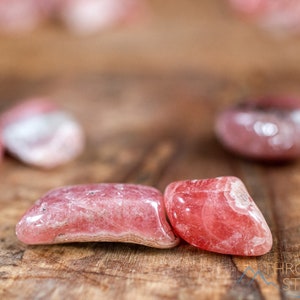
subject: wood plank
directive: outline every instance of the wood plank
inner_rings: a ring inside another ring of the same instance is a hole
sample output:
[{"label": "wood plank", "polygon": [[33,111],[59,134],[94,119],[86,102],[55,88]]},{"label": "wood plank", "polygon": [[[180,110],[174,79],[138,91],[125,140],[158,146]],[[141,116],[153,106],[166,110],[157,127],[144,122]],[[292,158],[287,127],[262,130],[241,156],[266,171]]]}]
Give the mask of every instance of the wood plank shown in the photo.
[{"label": "wood plank", "polygon": [[[209,299],[296,299],[300,297],[300,207],[299,203],[300,161],[279,165],[263,164],[242,159],[225,151],[215,139],[213,129],[215,117],[224,108],[243,99],[263,94],[300,94],[300,39],[296,37],[277,38],[235,17],[226,5],[226,1],[213,0],[193,1],[166,1],[150,0],[153,16],[136,26],[109,30],[95,36],[81,38],[70,35],[56,25],[50,24],[24,37],[0,37],[0,111],[24,98],[39,95],[49,96],[75,115],[84,126],[87,136],[86,151],[76,160],[52,171],[44,171],[26,166],[7,155],[0,168],[0,299]],[[183,243],[174,249],[161,250],[135,245],[116,243],[93,243],[39,246],[27,246],[17,241],[14,231],[15,225],[23,213],[34,201],[51,188],[72,184],[99,182],[130,182],[152,185],[163,191],[169,182],[180,179],[216,177],[222,175],[235,175],[242,179],[270,225],[274,240],[274,246],[271,252],[261,257],[253,258],[237,257],[206,252]]]},{"label": "wood plank", "polygon": [[[295,285],[299,276],[299,210],[298,191],[300,166],[298,162],[286,165],[272,166],[242,160],[224,151],[215,139],[213,133],[213,121],[219,109],[227,104],[225,95],[234,94],[236,84],[224,78],[214,77],[205,74],[157,76],[116,75],[96,76],[73,78],[63,84],[44,81],[43,89],[56,98],[81,121],[87,133],[87,150],[78,160],[52,171],[42,171],[23,165],[12,158],[6,157],[1,167],[0,236],[0,294],[2,299],[85,299],[166,299],[170,298],[191,299],[287,299],[293,288],[299,293],[299,287]],[[206,252],[183,243],[174,249],[161,250],[135,245],[107,243],[92,243],[44,246],[26,246],[18,242],[14,234],[14,226],[22,214],[38,197],[51,188],[69,184],[96,182],[132,182],[152,185],[162,190],[169,182],[180,179],[213,177],[221,175],[235,175],[243,180],[269,223],[274,237],[274,247],[269,254],[256,258],[233,257]],[[259,276],[251,283],[254,273],[248,267],[263,273],[268,281],[273,282],[276,286],[268,285]],[[41,90],[41,81],[28,81],[32,94]],[[247,275],[239,281],[247,268]],[[1,85],[0,90],[5,91],[6,86]],[[17,88],[15,96],[20,96]]]},{"label": "wood plank", "polygon": [[171,0],[164,1],[154,0],[148,0],[150,8],[150,14],[149,18],[133,26],[108,30],[96,35],[81,37],[71,35],[56,24],[50,24],[39,29],[31,34],[19,37],[2,37],[0,44],[0,74],[22,75],[26,77],[37,78],[46,74],[56,77],[65,74],[69,75],[80,73],[133,71],[140,72],[147,71],[174,72],[180,70],[202,70],[230,76],[241,79],[245,75],[254,79],[261,74],[273,75],[275,71],[291,73],[299,71],[300,59],[299,55],[300,47],[300,40],[297,36],[279,37],[270,34],[236,17],[228,7],[226,1],[212,0],[193,1]]}]

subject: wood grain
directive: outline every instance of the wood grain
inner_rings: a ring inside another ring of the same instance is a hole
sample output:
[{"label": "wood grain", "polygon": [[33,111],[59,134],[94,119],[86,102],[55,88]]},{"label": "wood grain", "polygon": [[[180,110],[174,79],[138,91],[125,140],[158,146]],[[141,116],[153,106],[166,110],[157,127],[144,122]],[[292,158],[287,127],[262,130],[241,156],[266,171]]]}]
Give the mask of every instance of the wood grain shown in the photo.
[{"label": "wood grain", "polygon": [[[23,98],[38,95],[49,95],[77,117],[85,129],[87,136],[86,151],[75,161],[51,171],[44,171],[26,166],[7,155],[0,168],[0,299],[273,299],[295,299],[300,297],[300,161],[278,165],[263,164],[242,159],[226,152],[215,139],[213,129],[214,121],[219,111],[243,98],[268,93],[292,93],[300,96],[299,39],[287,37],[284,43],[235,18],[221,1],[176,1],[150,1],[155,17],[139,27],[104,32],[98,37],[81,39],[70,36],[57,27],[48,26],[25,38],[2,37],[0,45],[0,111]],[[184,243],[171,250],[159,250],[136,245],[116,243],[92,243],[38,246],[27,246],[17,241],[14,231],[15,225],[23,213],[34,201],[51,188],[71,184],[102,182],[128,182],[152,185],[163,191],[169,182],[180,179],[213,177],[222,175],[234,175],[241,178],[269,223],[274,239],[274,246],[269,254],[255,258],[234,257],[206,252]]]}]

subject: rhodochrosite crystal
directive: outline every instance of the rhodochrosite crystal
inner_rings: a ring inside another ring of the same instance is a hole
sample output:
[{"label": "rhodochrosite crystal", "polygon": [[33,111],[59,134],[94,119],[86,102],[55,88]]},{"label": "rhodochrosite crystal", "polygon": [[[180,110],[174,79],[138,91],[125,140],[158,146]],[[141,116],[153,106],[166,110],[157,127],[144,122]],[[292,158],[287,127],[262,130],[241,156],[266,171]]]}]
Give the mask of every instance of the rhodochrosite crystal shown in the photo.
[{"label": "rhodochrosite crystal", "polygon": [[84,137],[83,130],[71,115],[62,110],[49,100],[43,99],[32,99],[21,103],[4,112],[0,118],[0,127],[2,127],[2,132],[3,146],[12,154],[25,163],[44,168],[52,168],[67,162],[79,155],[82,151],[84,146]]},{"label": "rhodochrosite crystal", "polygon": [[168,216],[171,224],[178,235],[189,243],[195,246],[205,250],[226,254],[249,256],[256,256],[265,254],[272,248],[272,236],[269,228],[262,214],[248,193],[244,185],[238,178],[232,177],[217,177],[217,178],[201,180],[190,180],[175,182],[168,185],[165,192],[165,203]]},{"label": "rhodochrosite crystal", "polygon": [[61,19],[69,29],[77,33],[84,34],[90,34],[111,26],[122,23],[132,21],[143,13],[144,9],[144,0],[63,0],[60,5],[58,13]]},{"label": "rhodochrosite crystal", "polygon": [[294,159],[300,156],[300,141],[299,137],[300,131],[300,101],[292,98],[274,98],[270,97],[250,102],[246,102],[229,108],[224,111],[217,117],[215,130],[218,138],[225,147],[238,154],[251,158],[265,160],[283,160]]},{"label": "rhodochrosite crystal", "polygon": [[176,246],[180,240],[174,234],[166,218],[162,194],[155,188],[140,185],[128,184],[103,184],[80,185],[59,188],[49,192],[35,203],[25,214],[17,225],[16,230],[17,237],[23,242],[29,244],[46,244],[72,242],[104,241],[136,243],[158,248],[168,248]]},{"label": "rhodochrosite crystal", "polygon": [[46,16],[44,11],[41,10],[39,6],[39,2],[43,2],[46,0],[0,0],[0,30],[9,33],[13,33],[27,31],[34,29]]},{"label": "rhodochrosite crystal", "polygon": [[77,33],[84,33],[86,34],[95,32],[107,27],[126,22],[130,22],[143,15],[145,8],[144,0],[0,0],[0,31],[8,33],[16,33],[33,30],[37,26],[46,19],[61,19],[63,23],[67,25],[68,28]]},{"label": "rhodochrosite crystal", "polygon": [[300,1],[290,0],[246,0],[228,0],[234,9],[254,20],[264,27],[271,29],[288,31],[295,32],[300,32]]}]

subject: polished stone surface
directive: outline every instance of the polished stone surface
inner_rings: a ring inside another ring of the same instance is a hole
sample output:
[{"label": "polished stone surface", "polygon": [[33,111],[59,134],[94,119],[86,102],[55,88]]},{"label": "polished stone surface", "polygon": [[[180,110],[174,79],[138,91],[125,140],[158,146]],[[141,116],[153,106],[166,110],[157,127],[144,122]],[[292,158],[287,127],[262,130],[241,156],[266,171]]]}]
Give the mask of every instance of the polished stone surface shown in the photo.
[{"label": "polished stone surface", "polygon": [[219,114],[216,119],[215,132],[219,140],[224,147],[240,155],[253,159],[277,161],[294,159],[300,157],[300,141],[299,137],[300,131],[300,113],[299,100],[288,97],[267,97],[251,101],[244,102],[228,108]]},{"label": "polished stone surface", "polygon": [[182,239],[199,248],[210,251],[226,254],[248,256],[258,256],[269,252],[272,246],[272,236],[269,228],[262,214],[250,196],[241,180],[235,177],[217,177],[217,178],[198,180],[189,180],[174,182],[168,185],[165,192],[165,203],[168,216],[171,224],[175,231]]},{"label": "polished stone surface", "polygon": [[30,165],[43,168],[53,168],[66,163],[74,159],[81,154],[84,148],[85,140],[83,130],[74,117],[57,106],[51,101],[47,99],[41,99],[37,98],[24,101],[9,109],[0,116],[0,122],[2,129],[2,134],[3,144],[6,150],[23,162]]},{"label": "polished stone surface", "polygon": [[58,188],[49,192],[35,203],[25,214],[16,226],[16,232],[18,239],[27,244],[48,244],[74,242],[103,241],[135,243],[157,248],[170,248],[176,246],[180,240],[175,236],[167,220],[161,192],[154,188],[146,186],[130,184],[107,184],[99,184],[81,185]]}]

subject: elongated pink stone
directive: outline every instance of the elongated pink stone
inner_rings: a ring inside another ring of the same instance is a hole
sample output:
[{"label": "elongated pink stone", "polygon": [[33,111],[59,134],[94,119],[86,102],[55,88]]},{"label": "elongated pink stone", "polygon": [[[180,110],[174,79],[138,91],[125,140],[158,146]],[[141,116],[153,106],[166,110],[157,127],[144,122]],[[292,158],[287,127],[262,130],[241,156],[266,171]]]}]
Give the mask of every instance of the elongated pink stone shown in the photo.
[{"label": "elongated pink stone", "polygon": [[270,251],[272,244],[272,236],[269,228],[262,214],[248,193],[243,183],[237,177],[216,177],[218,178],[199,180],[190,180],[174,182],[168,185],[165,191],[165,200],[166,210],[171,224],[175,231],[182,239],[195,246],[205,250],[226,254],[249,256],[255,256],[262,255]]},{"label": "elongated pink stone", "polygon": [[174,234],[166,218],[162,193],[156,189],[146,186],[130,184],[104,184],[79,185],[59,188],[49,192],[35,203],[25,214],[16,226],[16,233],[19,240],[27,244],[47,244],[73,242],[103,241],[136,243],[158,248],[169,248],[177,245],[180,241]]},{"label": "elongated pink stone", "polygon": [[217,117],[215,131],[218,138],[224,147],[240,155],[255,159],[264,160],[285,160],[294,159],[300,157],[300,101],[293,98],[284,98],[268,97],[253,101],[246,102],[229,108],[224,111]]},{"label": "elongated pink stone", "polygon": [[83,151],[84,145],[84,134],[82,128],[74,118],[49,100],[40,98],[36,98],[22,102],[2,114],[0,118],[0,127],[2,127],[2,132],[3,146],[13,155],[25,163],[42,168],[52,168],[68,162],[76,157]]}]

